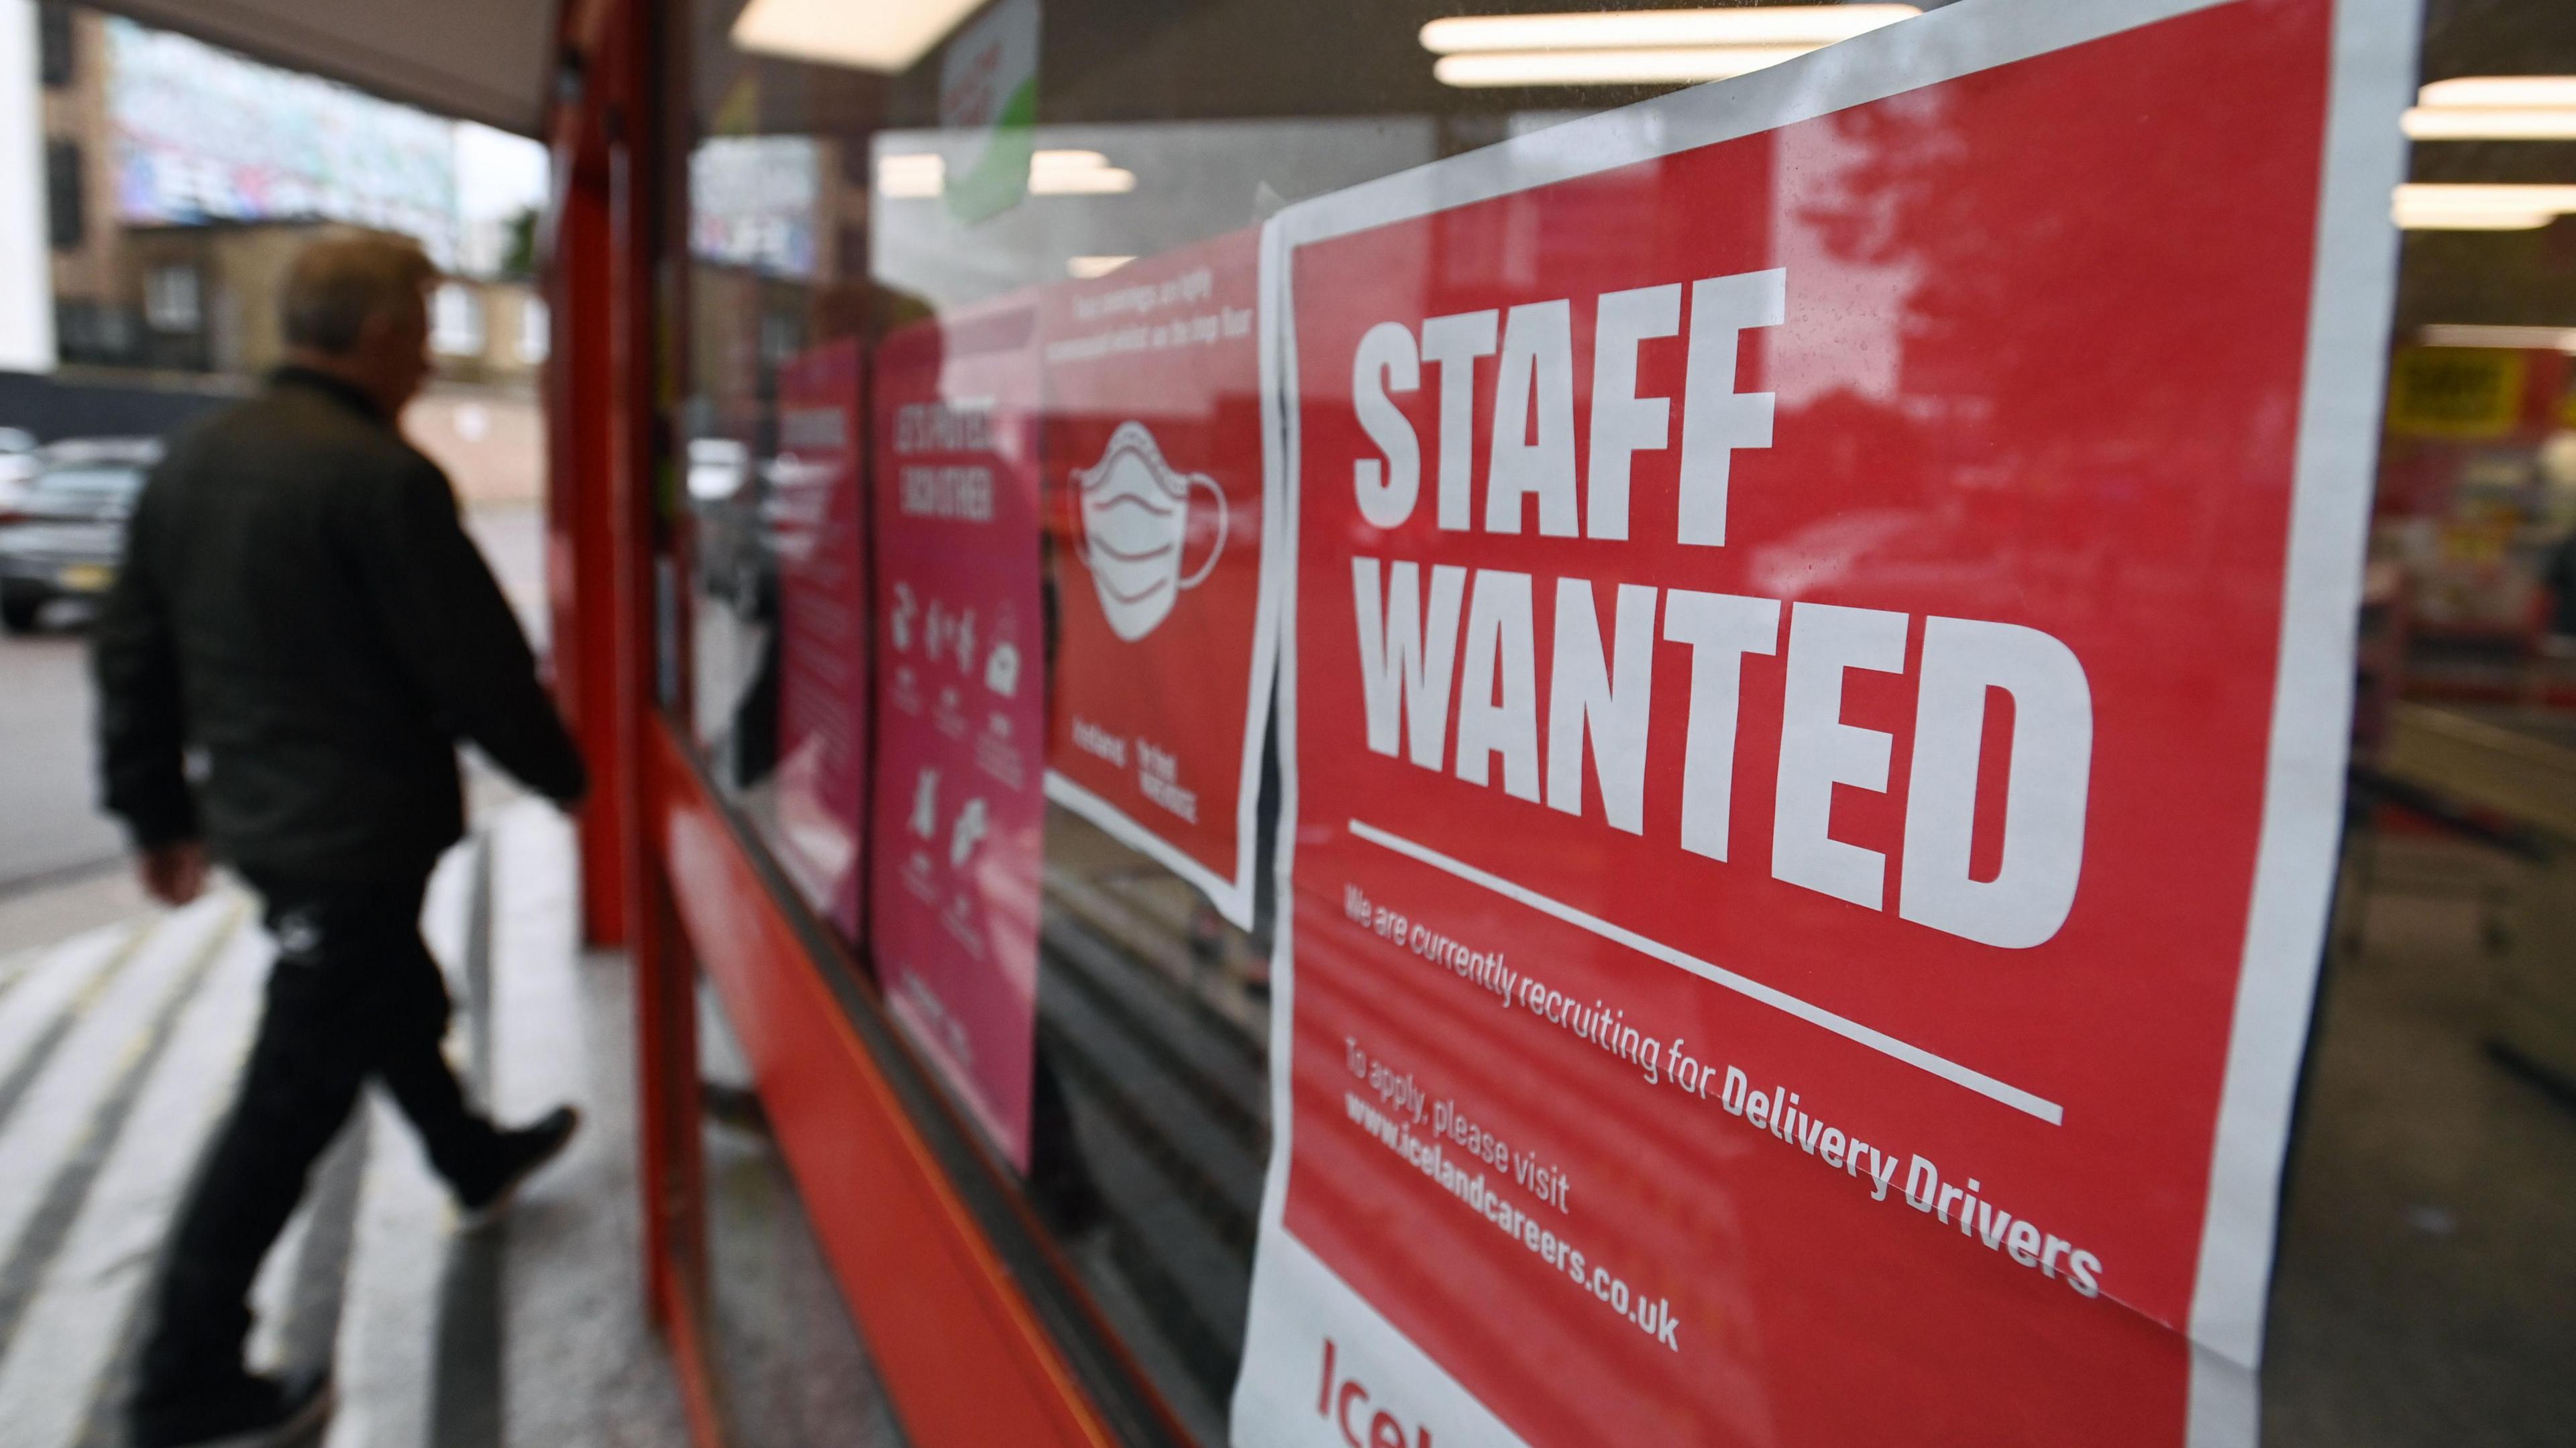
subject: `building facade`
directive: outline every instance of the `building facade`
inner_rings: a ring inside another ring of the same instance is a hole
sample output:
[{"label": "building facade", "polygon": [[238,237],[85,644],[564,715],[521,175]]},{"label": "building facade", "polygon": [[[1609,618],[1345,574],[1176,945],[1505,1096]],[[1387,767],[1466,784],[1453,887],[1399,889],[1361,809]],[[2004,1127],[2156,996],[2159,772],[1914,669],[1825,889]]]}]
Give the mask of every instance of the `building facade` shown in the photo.
[{"label": "building facade", "polygon": [[468,217],[460,204],[456,124],[321,79],[268,67],[186,37],[65,3],[37,6],[47,228],[60,360],[69,365],[253,377],[279,360],[275,294],[295,249],[325,228],[375,228],[417,239],[451,275],[435,306],[443,378],[527,394],[544,356],[542,306],[528,286],[525,219]]}]

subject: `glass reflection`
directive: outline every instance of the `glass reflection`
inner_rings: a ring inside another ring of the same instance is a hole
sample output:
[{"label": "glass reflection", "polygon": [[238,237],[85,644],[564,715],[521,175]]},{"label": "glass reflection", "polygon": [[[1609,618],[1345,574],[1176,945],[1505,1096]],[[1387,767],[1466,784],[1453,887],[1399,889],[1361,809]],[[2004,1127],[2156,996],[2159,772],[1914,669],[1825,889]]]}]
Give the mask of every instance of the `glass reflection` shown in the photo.
[{"label": "glass reflection", "polygon": [[[849,575],[894,567],[879,537],[836,559],[903,466],[892,456],[839,471],[825,416],[840,408],[861,453],[877,445],[877,363],[906,327],[970,328],[981,307],[1064,307],[1275,216],[1281,207],[1496,143],[1524,142],[1515,165],[1546,166],[1552,127],[1665,87],[1443,85],[1421,31],[1437,7],[1208,5],[1184,14],[1071,0],[1031,7],[1027,56],[997,6],[890,74],[742,50],[735,0],[685,0],[686,275],[676,291],[680,394],[670,417],[690,569],[688,718],[706,758],[810,905],[858,944],[887,898],[853,888],[887,850],[913,851],[916,778],[869,777],[871,705],[894,681],[880,578],[848,601]],[[1655,161],[1598,178],[1575,222],[1523,206],[1385,254],[1368,277],[1425,317],[1564,294],[1553,277],[1618,273],[1658,249],[1742,253],[1797,277],[1798,329],[1746,335],[1742,386],[1775,395],[1777,432],[1811,440],[1796,488],[1845,504],[1747,539],[1727,586],[1781,601],[1938,592],[2005,616],[2034,591],[2061,593],[2089,628],[2250,601],[2210,598],[2248,515],[2217,506],[2156,547],[2117,521],[2178,475],[2269,488],[2297,403],[2274,390],[2272,305],[2135,307],[2117,329],[1997,329],[2027,298],[2080,294],[2104,275],[2152,275],[2167,296],[2219,294],[2260,259],[2232,239],[2247,206],[2295,196],[2303,178],[2250,171],[2171,177],[2174,229],[2210,239],[2180,258],[2110,217],[2061,204],[2045,147],[1969,147],[1943,97],[1929,92],[1785,130],[1730,179],[1740,203],[1712,221]],[[2542,737],[2576,676],[2542,624],[2568,595],[2567,526],[2565,366],[2551,347],[2437,345],[2409,331],[2374,532],[2364,767],[2386,775],[2356,814],[2356,855],[2395,863],[2348,872],[2346,950],[2391,972],[2344,991],[2330,973],[2321,1072],[2286,1230],[2274,1365],[2278,1441],[2334,1441],[2334,1411],[2425,1302],[2501,1304],[2514,1342],[2470,1351],[2460,1333],[2403,1355],[2433,1383],[2541,1361],[2554,1336],[2519,1294],[2474,1285],[2492,1262],[2558,1284],[2521,1191],[2576,1159],[2532,1089],[2483,1058],[2484,1025],[2449,1031],[2422,1088],[2457,1155],[2388,1149],[2359,1037],[2424,1043],[2438,1018],[2504,1009],[2457,980],[2494,968],[2519,1013],[2498,1038],[2529,1041],[2553,965],[2489,966],[2456,899],[2542,899],[2515,853],[2547,831],[2477,829],[2494,798],[2386,804],[2413,776],[2375,747],[2424,703]],[[1238,1361],[1269,1124],[1269,858],[1280,804],[1274,743],[1254,762],[1253,900],[1230,921],[1217,888],[1059,797],[1043,809],[1024,1124],[992,1133],[1101,1315],[1193,1436],[1218,1443]],[[1132,628],[1146,638],[1198,605],[1178,584],[1261,534],[1188,480],[1225,484],[1191,439],[1245,421],[1243,391],[1154,411],[1050,400],[1041,407],[1039,525],[1028,553],[1049,697],[1080,695],[1080,611],[1110,612],[1095,536],[1140,555]],[[1704,1291],[1735,1332],[1716,1372],[1728,1427],[1751,1442],[1771,1433],[1759,1228],[1721,1185],[1686,1220],[1716,1251]],[[2563,322],[2523,274],[2459,235],[2419,236],[2407,248],[2406,324]],[[1151,434],[1175,548],[1120,537],[1082,498],[1129,421]],[[2057,141],[2170,148],[2258,123],[2181,96],[2151,116],[2107,105]],[[2231,638],[2158,661],[2172,728],[2229,690],[2258,640]],[[2462,1431],[2565,1405],[2525,1371],[2497,1409],[2427,1386],[2402,1405]],[[1543,864],[1619,895],[1653,876],[1609,849]],[[1138,736],[1050,708],[1043,756]],[[2426,1226],[2495,1204],[2508,1245],[2483,1255]],[[1699,1143],[1653,1137],[1631,1143],[1640,1178],[1693,1174]],[[1643,391],[1675,396],[1679,344],[1650,342]],[[1852,718],[1900,721],[1908,699],[1861,684]],[[2451,68],[2521,69],[2524,59],[2459,39]],[[2405,1255],[2403,1291],[2363,1283],[2362,1255]],[[1863,801],[1849,832],[1895,836],[1901,816]],[[1527,1080],[1509,1107],[1546,1118],[1556,1082]],[[991,390],[953,377],[924,392],[954,410]],[[2479,180],[2451,152],[2419,163],[2420,180]],[[1181,786],[1204,816],[1231,806],[1227,790]],[[2328,1196],[2381,1224],[2350,1240]],[[1859,1366],[1901,1378],[1927,1369],[1901,1354]],[[1790,946],[1796,971],[1829,973],[1842,962]],[[1542,1334],[1529,1373],[1576,1350]],[[1591,367],[1574,366],[1573,408],[1590,411]],[[1465,1283],[1459,1313],[1491,1313],[1495,1299]],[[2441,846],[2407,840],[2432,806]],[[2491,277],[2523,289],[2488,312]]]}]

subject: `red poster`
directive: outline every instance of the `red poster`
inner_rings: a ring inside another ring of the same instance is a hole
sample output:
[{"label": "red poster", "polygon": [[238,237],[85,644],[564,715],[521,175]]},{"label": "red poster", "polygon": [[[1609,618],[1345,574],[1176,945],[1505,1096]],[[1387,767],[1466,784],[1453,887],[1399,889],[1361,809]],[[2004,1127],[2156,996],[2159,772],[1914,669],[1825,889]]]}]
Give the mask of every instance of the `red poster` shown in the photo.
[{"label": "red poster", "polygon": [[979,310],[905,328],[885,338],[876,355],[878,611],[882,641],[871,946],[890,1007],[1013,1161],[1026,1168],[1030,1117],[1043,811],[1043,647],[1039,571],[1035,309],[1023,304]]},{"label": "red poster", "polygon": [[1274,1151],[1234,1433],[1238,1444],[2249,1444],[2279,1170],[2337,842],[2363,524],[2394,256],[2388,220],[2413,22],[2395,0],[1968,0],[1802,59],[1289,208],[1267,236],[1295,570],[1282,670],[1286,895],[1275,970]]},{"label": "red poster", "polygon": [[1049,796],[1191,881],[1240,927],[1251,926],[1257,797],[1276,655],[1276,576],[1265,499],[1257,320],[1258,232],[1250,230],[1125,266],[1098,282],[1050,289],[1044,327],[1047,517],[1061,636],[1049,731]]},{"label": "red poster", "polygon": [[801,889],[847,936],[858,930],[867,753],[868,607],[865,522],[860,501],[861,355],[858,341],[851,339],[826,345],[787,361],[778,375],[779,441],[771,482],[780,595],[780,668],[778,798],[782,862]]}]

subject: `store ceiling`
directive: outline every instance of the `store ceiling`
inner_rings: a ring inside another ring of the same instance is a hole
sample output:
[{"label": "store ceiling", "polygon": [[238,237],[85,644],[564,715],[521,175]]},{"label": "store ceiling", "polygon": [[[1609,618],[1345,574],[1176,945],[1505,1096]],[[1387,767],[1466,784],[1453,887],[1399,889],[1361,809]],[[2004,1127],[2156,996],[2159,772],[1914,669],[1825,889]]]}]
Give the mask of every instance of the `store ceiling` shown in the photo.
[{"label": "store ceiling", "polygon": [[385,0],[91,0],[95,7],[226,47],[268,62],[321,75],[439,113],[534,136],[541,131],[552,72],[557,6],[552,0],[438,0],[434,3],[389,3]]}]

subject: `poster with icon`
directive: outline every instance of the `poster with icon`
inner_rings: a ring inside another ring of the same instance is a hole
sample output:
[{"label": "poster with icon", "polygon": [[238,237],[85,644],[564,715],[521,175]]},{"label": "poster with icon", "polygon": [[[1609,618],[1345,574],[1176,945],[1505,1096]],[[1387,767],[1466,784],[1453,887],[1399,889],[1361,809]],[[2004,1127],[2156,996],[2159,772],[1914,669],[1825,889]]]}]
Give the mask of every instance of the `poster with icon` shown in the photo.
[{"label": "poster with icon", "polygon": [[1099,280],[1049,290],[1043,317],[1045,523],[1058,632],[1048,734],[1048,796],[1191,882],[1236,926],[1251,925],[1261,762],[1275,662],[1278,571],[1272,562],[1259,397],[1258,230],[1247,230],[1125,265]]},{"label": "poster with icon", "polygon": [[865,813],[868,711],[856,706],[868,678],[867,528],[860,506],[862,356],[857,339],[841,339],[789,359],[778,374],[779,438],[771,473],[772,530],[779,573],[779,728],[777,777],[780,860],[803,893],[848,938],[858,931]]},{"label": "poster with icon", "polygon": [[1035,308],[1025,304],[988,307],[912,325],[887,336],[875,354],[878,741],[870,944],[889,1007],[1008,1156],[1025,1169],[1029,1137],[1043,813],[1043,674],[1038,522]]}]

